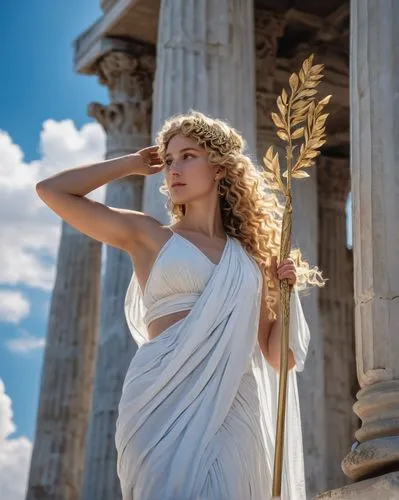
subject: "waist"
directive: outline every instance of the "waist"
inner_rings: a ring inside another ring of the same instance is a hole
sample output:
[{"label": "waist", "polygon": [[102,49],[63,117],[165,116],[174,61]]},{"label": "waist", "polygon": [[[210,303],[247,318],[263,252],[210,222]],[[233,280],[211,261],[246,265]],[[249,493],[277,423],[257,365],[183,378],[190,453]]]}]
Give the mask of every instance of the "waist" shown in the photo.
[{"label": "waist", "polygon": [[199,298],[200,294],[198,293],[180,293],[176,294],[170,295],[158,300],[152,304],[148,306],[143,318],[143,320],[147,327],[152,322],[157,319],[170,314],[191,309]]}]

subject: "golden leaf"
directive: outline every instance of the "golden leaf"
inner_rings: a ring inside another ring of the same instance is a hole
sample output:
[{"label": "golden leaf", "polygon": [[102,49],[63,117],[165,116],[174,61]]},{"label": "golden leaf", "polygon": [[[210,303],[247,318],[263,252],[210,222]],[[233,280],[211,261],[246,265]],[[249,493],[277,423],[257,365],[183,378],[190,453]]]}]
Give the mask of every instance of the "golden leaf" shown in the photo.
[{"label": "golden leaf", "polygon": [[324,66],[323,64],[318,64],[311,67],[310,72],[311,75],[315,75],[321,73],[322,70],[323,72]]},{"label": "golden leaf", "polygon": [[317,90],[315,89],[306,89],[298,93],[297,98],[309,97],[313,96],[317,94]]},{"label": "golden leaf", "polygon": [[318,86],[320,82],[319,80],[310,80],[310,79],[306,81],[306,88],[314,88]]},{"label": "golden leaf", "polygon": [[292,113],[292,117],[298,117],[296,116],[306,115],[306,114],[310,108],[312,101],[308,102],[304,101],[301,101],[307,103],[302,107],[297,109]]},{"label": "golden leaf", "polygon": [[276,153],[273,159],[272,163],[274,174],[275,172],[276,177],[278,177],[280,169],[279,160],[279,158],[278,153]]},{"label": "golden leaf", "polygon": [[273,170],[272,162],[273,158],[273,150],[272,146],[270,146],[267,151],[263,159],[263,160],[265,167],[269,169],[269,170]]},{"label": "golden leaf", "polygon": [[310,159],[314,158],[318,156],[320,152],[316,150],[309,150],[306,154],[306,158],[309,159]]},{"label": "golden leaf", "polygon": [[309,72],[310,69],[312,65],[313,57],[314,59],[314,54],[311,54],[308,58],[304,60],[302,67],[304,72],[306,73]]},{"label": "golden leaf", "polygon": [[288,134],[283,130],[278,130],[277,133],[278,137],[285,141],[288,141],[289,139]]},{"label": "golden leaf", "polygon": [[304,122],[306,118],[306,114],[302,114],[304,115],[297,116],[293,119],[291,121],[291,126],[294,126]]},{"label": "golden leaf", "polygon": [[298,83],[299,83],[298,77],[295,72],[290,76],[289,80],[289,84],[293,94],[294,93],[295,93],[298,87]]},{"label": "golden leaf", "polygon": [[272,112],[271,115],[273,121],[276,127],[281,128],[285,128],[286,126],[286,125],[282,120],[277,113]]},{"label": "golden leaf", "polygon": [[317,119],[315,125],[316,128],[320,129],[324,124],[329,114],[327,112],[326,114],[320,115]]},{"label": "golden leaf", "polygon": [[295,171],[300,168],[306,168],[311,167],[314,163],[314,161],[312,160],[302,160],[302,161],[298,163],[295,167]]},{"label": "golden leaf", "polygon": [[304,100],[298,100],[292,104],[291,109],[294,110],[298,109],[302,107],[305,107],[308,103],[308,101]]},{"label": "golden leaf", "polygon": [[310,175],[303,171],[299,170],[292,173],[292,177],[297,178],[303,178],[310,177]]},{"label": "golden leaf", "polygon": [[323,98],[323,99],[319,101],[318,105],[320,105],[324,106],[329,103],[332,96],[331,95],[327,95],[327,96]]},{"label": "golden leaf", "polygon": [[[308,173],[303,170],[315,164],[315,159],[320,153],[319,149],[325,142],[325,124],[329,113],[323,113],[323,108],[330,100],[331,96],[324,97],[320,102],[316,102],[314,96],[318,93],[317,88],[323,77],[324,64],[313,65],[314,53],[304,60],[299,72],[291,74],[289,79],[290,97],[283,87],[281,94],[277,99],[278,112],[271,112],[272,120],[277,129],[276,135],[286,143],[285,148],[287,152],[286,158],[287,162],[285,171],[281,176],[281,172],[278,153],[274,153],[273,147],[269,147],[263,159],[266,167],[264,177],[271,189],[277,189],[286,196],[290,195],[288,185],[282,181],[282,177],[287,178],[289,170],[293,178],[299,179],[309,177]],[[296,145],[290,142],[297,141]]]},{"label": "golden leaf", "polygon": [[304,136],[304,127],[297,128],[299,129],[294,130],[291,136],[292,139],[299,139],[299,138]]},{"label": "golden leaf", "polygon": [[287,112],[287,109],[282,100],[281,96],[278,96],[277,101],[277,105],[282,116],[282,117],[286,117],[285,116]]}]

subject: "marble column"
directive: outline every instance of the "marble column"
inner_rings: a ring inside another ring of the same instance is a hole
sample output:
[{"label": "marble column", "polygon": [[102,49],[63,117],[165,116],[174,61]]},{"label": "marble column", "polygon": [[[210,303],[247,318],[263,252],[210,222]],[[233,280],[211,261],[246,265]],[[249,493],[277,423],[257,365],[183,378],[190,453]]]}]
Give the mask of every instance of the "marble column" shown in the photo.
[{"label": "marble column", "polygon": [[399,498],[399,275],[398,257],[399,253],[399,154],[397,144],[399,129],[399,101],[395,98],[399,92],[399,32],[396,25],[399,14],[399,3],[392,0],[351,0],[351,166],[353,205],[355,323],[357,372],[360,388],[353,411],[362,419],[362,425],[355,435],[358,442],[344,459],[342,465],[347,476],[358,483],[326,494],[321,498],[358,498],[363,500]]},{"label": "marble column", "polygon": [[[154,137],[165,120],[174,114],[187,112],[191,107],[209,115],[227,120],[242,133],[248,144],[248,152],[254,156],[256,147],[255,126],[255,86],[253,4],[244,0],[162,0],[159,18],[159,24],[152,132]],[[144,210],[163,223],[169,223],[165,206],[166,198],[158,192],[164,175],[162,172],[145,179]]]},{"label": "marble column", "polygon": [[321,330],[324,341],[325,424],[327,488],[337,487],[346,481],[340,465],[341,459],[352,444],[357,422],[351,411],[357,389],[356,373],[354,319],[353,280],[353,260],[352,251],[347,248],[346,233],[346,202],[350,188],[350,171],[349,160],[345,158],[332,158],[321,156],[317,164],[319,211],[319,265],[328,281],[326,287],[321,290],[319,302],[321,321]]},{"label": "marble column", "polygon": [[57,260],[57,275],[52,295],[41,382],[40,395],[34,443],[26,500],[78,500],[82,481],[84,461],[84,445],[90,410],[98,326],[101,254],[101,244],[83,235],[64,222]]},{"label": "marble column", "polygon": [[[126,324],[124,312],[124,299],[132,271],[131,258],[125,253],[111,246],[107,247],[105,271],[102,289],[100,331],[93,396],[92,411],[87,444],[82,499],[88,500],[104,498],[121,499],[119,481],[116,471],[116,451],[114,440],[117,409],[123,382],[130,361],[135,352],[136,347]],[[115,157],[134,152],[150,145],[150,137],[153,75],[154,71],[154,47],[134,43],[129,52],[111,51],[99,61],[97,70],[101,83],[108,87],[111,104],[107,105],[92,103],[89,107],[89,115],[95,118],[104,128],[107,134],[107,158]],[[136,210],[141,210],[142,206],[143,176],[132,176],[107,184],[105,205]]]}]

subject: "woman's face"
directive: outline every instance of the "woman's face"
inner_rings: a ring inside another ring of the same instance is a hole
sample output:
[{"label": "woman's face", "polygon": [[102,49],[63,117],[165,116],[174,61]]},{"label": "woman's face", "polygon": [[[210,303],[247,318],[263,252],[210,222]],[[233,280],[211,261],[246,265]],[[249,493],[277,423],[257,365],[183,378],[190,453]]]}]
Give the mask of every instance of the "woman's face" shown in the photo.
[{"label": "woman's face", "polygon": [[165,159],[165,166],[164,170],[166,182],[173,202],[175,203],[182,204],[207,197],[217,186],[215,179],[216,168],[208,163],[207,152],[192,139],[188,138],[183,135],[175,135],[169,142],[166,150]]}]

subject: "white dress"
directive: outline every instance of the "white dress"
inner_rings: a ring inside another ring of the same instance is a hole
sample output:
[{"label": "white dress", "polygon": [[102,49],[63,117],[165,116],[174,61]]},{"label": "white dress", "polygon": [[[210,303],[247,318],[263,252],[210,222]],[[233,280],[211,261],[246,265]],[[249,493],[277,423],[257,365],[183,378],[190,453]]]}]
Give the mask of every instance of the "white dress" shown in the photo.
[{"label": "white dress", "polygon": [[[257,342],[262,278],[258,265],[235,238],[228,237],[220,262],[216,266],[192,243],[173,231],[156,258],[143,293],[134,272],[126,294],[125,311],[128,325],[138,348],[129,366],[123,386],[116,428],[117,468],[124,500],[269,500],[271,495],[277,403],[278,375],[264,359]],[[302,500],[306,499],[303,463],[302,438],[295,368],[289,372],[282,496],[283,500]],[[291,298],[291,347],[294,351],[297,370],[303,370],[309,339],[309,332],[296,290]],[[173,324],[154,339],[148,340],[146,325],[156,318],[182,310],[190,310],[187,316]]]}]

